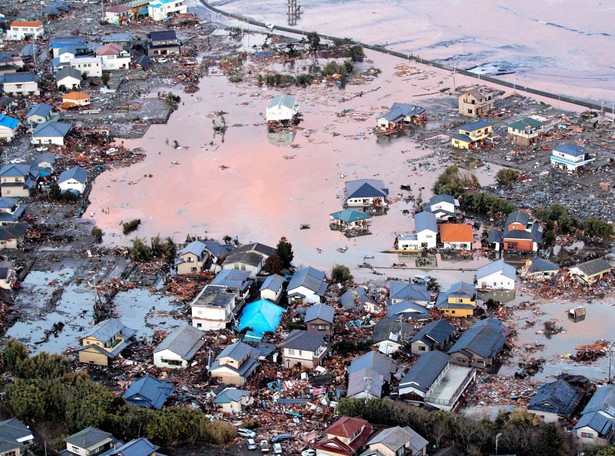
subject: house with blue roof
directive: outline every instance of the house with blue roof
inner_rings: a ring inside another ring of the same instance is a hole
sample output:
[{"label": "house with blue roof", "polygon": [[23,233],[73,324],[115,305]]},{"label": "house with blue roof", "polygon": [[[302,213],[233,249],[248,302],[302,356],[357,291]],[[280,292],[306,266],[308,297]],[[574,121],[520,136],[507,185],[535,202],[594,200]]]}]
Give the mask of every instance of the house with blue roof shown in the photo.
[{"label": "house with blue roof", "polygon": [[389,292],[389,305],[397,303],[406,300],[425,306],[432,302],[431,292],[427,290],[427,285],[423,285],[393,280],[388,282]]},{"label": "house with blue roof", "polygon": [[516,268],[513,266],[505,262],[503,258],[478,268],[476,274],[476,281],[478,289],[487,290],[501,290],[514,291],[515,289],[516,275]]},{"label": "house with blue roof", "polygon": [[246,407],[253,403],[253,399],[249,391],[236,388],[227,387],[216,396],[212,403],[216,406],[222,409],[223,412],[233,414],[241,413],[244,407]]},{"label": "house with blue roof", "polygon": [[281,297],[282,293],[284,289],[285,278],[277,274],[270,274],[264,281],[259,290],[261,299],[267,299],[275,303],[278,303]]},{"label": "house with blue roof", "polygon": [[418,126],[426,120],[426,109],[419,106],[403,103],[394,102],[389,110],[381,117],[377,121],[377,127],[379,132],[388,133],[401,130],[413,124]]},{"label": "house with blue roof", "polygon": [[528,412],[538,415],[544,422],[551,423],[557,423],[560,417],[570,421],[574,415],[577,408],[583,396],[581,392],[561,378],[553,382],[544,384],[539,387],[536,394],[531,398],[527,406]]},{"label": "house with blue roof", "polygon": [[366,311],[369,312],[378,313],[382,310],[380,304],[368,295],[364,287],[359,286],[355,288],[348,288],[340,297],[340,303],[345,310],[354,313]]},{"label": "house with blue roof", "polygon": [[18,222],[28,205],[20,204],[20,199],[13,197],[0,197],[0,226],[6,226],[4,225],[14,224]]},{"label": "house with blue roof", "polygon": [[552,153],[550,160],[552,168],[557,169],[564,170],[570,173],[577,173],[591,162],[595,161],[596,157],[589,154],[585,147],[577,145],[572,143],[568,143],[554,147]]},{"label": "house with blue roof", "polygon": [[345,210],[335,212],[330,214],[330,218],[332,222],[329,227],[333,230],[341,231],[349,237],[359,235],[369,234],[369,221],[372,217],[372,216],[361,211],[353,209],[343,209]]},{"label": "house with blue roof", "polygon": [[458,134],[454,134],[451,138],[452,146],[459,149],[469,150],[478,146],[486,142],[490,142],[493,129],[493,124],[484,119],[465,125],[460,126]]},{"label": "house with blue roof", "polygon": [[284,341],[282,358],[284,367],[290,368],[298,364],[309,369],[312,369],[320,365],[328,352],[328,346],[324,339],[324,335],[316,332],[295,329],[288,335]]},{"label": "house with blue roof", "polygon": [[420,321],[430,318],[429,310],[424,306],[408,300],[403,300],[389,305],[387,308],[387,316],[389,317]]},{"label": "house with blue roof", "polygon": [[335,313],[335,308],[328,305],[319,303],[308,307],[305,312],[304,321],[306,325],[307,331],[316,332],[320,334],[328,335],[332,333]]},{"label": "house with blue roof", "polygon": [[377,351],[371,351],[353,360],[348,368],[348,382],[347,397],[361,399],[380,398],[389,393],[389,385],[391,381],[391,377],[397,372],[397,365],[395,361],[389,357]]},{"label": "house with blue roof", "polygon": [[407,401],[419,404],[424,403],[436,408],[454,412],[462,405],[476,379],[476,369],[455,365],[450,355],[441,352],[435,349],[422,354],[401,380],[399,386],[399,395]]},{"label": "house with blue roof", "polygon": [[164,456],[156,451],[160,448],[153,444],[146,438],[142,437],[137,439],[132,440],[114,449],[109,456]]},{"label": "house with blue roof", "polygon": [[223,349],[209,369],[211,376],[217,380],[222,384],[242,386],[260,365],[259,360],[261,353],[258,349],[254,348],[247,344],[243,343],[234,343]]},{"label": "house with blue roof", "polygon": [[64,37],[55,37],[50,40],[49,45],[49,50],[53,58],[59,57],[59,54],[62,49],[72,49],[74,55],[84,55],[91,52],[91,46],[87,43],[83,37],[69,36]]},{"label": "house with blue roof", "polygon": [[295,97],[288,95],[280,95],[273,98],[269,103],[266,109],[266,119],[268,123],[288,123],[294,120],[298,114],[299,110],[299,106]]},{"label": "house with blue roof", "polygon": [[3,114],[0,114],[0,139],[4,139],[7,143],[13,140],[16,134],[18,128],[20,124],[19,120]]},{"label": "house with blue roof", "polygon": [[457,216],[457,210],[460,205],[459,201],[452,196],[447,194],[441,194],[439,195],[435,195],[422,205],[424,211],[433,213],[438,221],[445,221]]},{"label": "house with blue roof", "polygon": [[573,428],[573,431],[581,443],[587,445],[596,445],[603,446],[615,443],[615,384],[607,384],[597,388],[594,394],[581,413],[581,417]]},{"label": "house with blue roof", "polygon": [[536,257],[527,260],[521,270],[521,276],[527,279],[535,281],[540,281],[549,280],[559,273],[560,267],[556,263],[540,258]]},{"label": "house with blue roof", "polygon": [[38,170],[34,167],[28,164],[5,164],[0,170],[0,186],[1,194],[6,197],[30,197],[30,192],[35,186],[38,179]]},{"label": "house with blue roof", "polygon": [[382,210],[388,206],[387,199],[389,191],[382,180],[374,179],[359,179],[345,182],[345,205],[349,208],[371,208],[375,210]]},{"label": "house with blue roof", "polygon": [[87,172],[79,166],[76,166],[61,173],[57,180],[57,183],[62,193],[70,192],[77,195],[82,195],[85,191],[88,180]]},{"label": "house with blue roof", "polygon": [[36,73],[32,72],[22,72],[16,73],[0,74],[0,84],[3,94],[13,96],[40,95],[40,92],[38,84],[38,77]]},{"label": "house with blue roof", "polygon": [[398,234],[396,241],[396,250],[409,251],[419,251],[425,249],[431,249],[436,247],[437,241],[437,235],[438,231],[436,215],[430,212],[423,211],[415,215],[415,233],[409,234]]},{"label": "house with blue roof", "polygon": [[468,317],[473,315],[477,305],[476,298],[476,290],[475,285],[460,281],[453,284],[445,291],[439,293],[435,307],[447,315],[453,317]]},{"label": "house with blue roof", "polygon": [[498,320],[494,318],[489,318],[476,323],[470,328],[464,332],[447,353],[452,357],[451,362],[458,365],[471,367],[484,368],[492,365],[495,361],[498,355],[503,349],[507,341],[505,334],[508,334],[508,329]]},{"label": "house with blue roof", "polygon": [[456,328],[445,320],[436,320],[427,324],[416,334],[413,337],[410,341],[411,353],[416,354],[421,354],[428,351],[437,350],[443,351],[451,340]]},{"label": "house with blue roof", "polygon": [[32,132],[31,144],[42,145],[55,145],[64,146],[66,137],[72,128],[71,123],[52,121],[48,121],[37,125]]},{"label": "house with blue roof", "polygon": [[40,124],[50,121],[53,114],[53,108],[51,105],[43,103],[39,103],[34,105],[26,115],[26,119],[29,124]]},{"label": "house with blue roof", "polygon": [[280,323],[284,309],[270,301],[264,299],[260,299],[246,305],[243,310],[237,331],[241,332],[248,329],[247,334],[255,338],[260,339],[266,332],[275,333]]},{"label": "house with blue roof", "polygon": [[291,278],[287,288],[287,292],[289,300],[306,304],[320,303],[324,297],[328,286],[325,273],[314,268],[310,267],[306,267],[295,272]]},{"label": "house with blue roof", "polygon": [[122,396],[128,404],[140,407],[145,407],[160,410],[168,398],[172,396],[174,392],[174,388],[170,382],[159,380],[147,374],[144,376],[134,381]]}]

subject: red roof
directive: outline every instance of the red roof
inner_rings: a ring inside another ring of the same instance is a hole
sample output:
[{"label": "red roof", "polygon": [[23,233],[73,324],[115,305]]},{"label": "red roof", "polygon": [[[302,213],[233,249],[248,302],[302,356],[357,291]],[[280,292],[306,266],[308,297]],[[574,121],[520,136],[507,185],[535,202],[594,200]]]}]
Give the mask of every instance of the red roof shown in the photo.
[{"label": "red roof", "polygon": [[11,27],[35,27],[35,28],[39,27],[43,25],[43,23],[40,19],[36,21],[15,21],[10,24]]},{"label": "red roof", "polygon": [[327,452],[339,454],[345,456],[352,456],[358,453],[366,444],[374,431],[372,426],[365,420],[357,418],[342,417],[328,428],[324,431],[329,435],[339,436],[341,438],[350,438],[360,432],[348,445],[336,437],[329,439],[324,439],[314,445],[314,449],[320,449]]},{"label": "red roof", "polygon": [[445,243],[450,242],[466,242],[473,243],[473,235],[472,226],[467,224],[458,224],[446,223],[440,225],[440,235],[441,241]]},{"label": "red roof", "polygon": [[325,430],[326,434],[330,434],[341,437],[348,438],[353,436],[364,426],[368,424],[368,421],[358,418],[346,417],[344,416],[338,420]]}]

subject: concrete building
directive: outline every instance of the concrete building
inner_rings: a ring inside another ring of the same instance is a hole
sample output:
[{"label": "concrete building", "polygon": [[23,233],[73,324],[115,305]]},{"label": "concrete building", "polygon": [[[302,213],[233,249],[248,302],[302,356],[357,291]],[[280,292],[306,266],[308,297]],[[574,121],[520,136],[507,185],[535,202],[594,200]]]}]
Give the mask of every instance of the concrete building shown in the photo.
[{"label": "concrete building", "polygon": [[460,115],[471,117],[484,117],[493,109],[494,103],[494,98],[491,93],[483,92],[477,88],[473,88],[462,93],[458,98],[459,105],[458,110]]},{"label": "concrete building", "polygon": [[155,21],[162,21],[175,14],[187,14],[187,6],[185,5],[183,0],[150,0],[148,7],[148,16]]},{"label": "concrete building", "polygon": [[10,28],[7,30],[6,39],[9,41],[19,41],[27,39],[36,39],[42,37],[44,33],[44,28],[43,23],[40,19],[35,21],[14,21],[10,24]]},{"label": "concrete building", "polygon": [[237,306],[237,293],[224,286],[210,284],[205,286],[192,302],[190,305],[191,309],[192,326],[202,331],[223,330],[231,321]]},{"label": "concrete building", "polygon": [[588,153],[584,147],[570,143],[562,145],[553,148],[550,160],[552,168],[564,170],[573,173],[577,173],[582,169],[586,167],[589,163],[593,162],[596,158]]}]

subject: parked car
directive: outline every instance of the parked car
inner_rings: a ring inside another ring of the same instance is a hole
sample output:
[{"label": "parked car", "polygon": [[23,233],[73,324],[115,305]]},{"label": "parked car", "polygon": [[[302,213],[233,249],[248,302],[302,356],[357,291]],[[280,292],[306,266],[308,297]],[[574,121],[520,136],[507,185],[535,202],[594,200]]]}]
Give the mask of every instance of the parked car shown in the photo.
[{"label": "parked car", "polygon": [[292,435],[290,434],[280,434],[278,435],[272,439],[272,443],[279,443],[289,441],[292,439]]},{"label": "parked car", "polygon": [[257,449],[257,445],[254,439],[250,438],[248,438],[246,443],[249,450],[255,450]]},{"label": "parked car", "polygon": [[307,449],[303,449],[301,453],[301,456],[316,456],[316,452],[315,450],[310,448],[305,448]]},{"label": "parked car", "polygon": [[243,437],[253,439],[255,438],[257,434],[253,431],[249,429],[243,428],[238,428],[237,430],[237,434],[241,437]]},{"label": "parked car", "polygon": [[280,443],[274,443],[273,446],[273,450],[274,454],[282,454],[282,447]]},{"label": "parked car", "polygon": [[269,443],[265,440],[261,440],[260,443],[260,448],[262,453],[269,453],[270,449]]}]

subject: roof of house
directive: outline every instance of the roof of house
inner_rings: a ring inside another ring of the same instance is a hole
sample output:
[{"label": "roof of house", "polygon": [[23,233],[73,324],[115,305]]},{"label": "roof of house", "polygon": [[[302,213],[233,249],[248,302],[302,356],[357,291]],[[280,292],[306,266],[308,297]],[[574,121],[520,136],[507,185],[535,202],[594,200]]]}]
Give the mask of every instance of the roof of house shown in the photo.
[{"label": "roof of house", "polygon": [[427,285],[421,285],[393,280],[388,282],[389,290],[389,299],[392,300],[406,300],[418,302],[425,301],[429,302],[431,299],[431,294],[427,289]]},{"label": "roof of house", "polygon": [[477,323],[463,333],[462,335],[448,352],[450,354],[460,352],[467,354],[471,357],[473,353],[485,358],[494,358],[506,344],[506,338],[502,333],[500,328],[496,329],[496,324],[499,320],[492,319],[492,321],[483,320]]},{"label": "roof of house", "polygon": [[[40,124],[35,127],[32,133],[32,137],[43,137],[64,138],[68,133],[71,130],[72,126],[70,123],[52,121],[50,122],[45,122]],[[84,174],[86,173],[82,168],[78,167],[77,168],[81,169]]]},{"label": "roof of house", "polygon": [[225,404],[233,402],[240,402],[243,397],[250,397],[250,391],[234,388],[225,388],[221,393],[217,395],[213,401],[213,404]]},{"label": "roof of house", "polygon": [[[382,397],[382,393],[385,382],[383,375],[369,367],[365,367],[358,369],[349,374],[348,378],[347,397],[353,397],[362,394],[367,394],[378,398]],[[365,381],[369,378],[368,382]]]},{"label": "roof of house", "polygon": [[[80,71],[76,69],[69,66],[65,66],[59,70],[55,74],[55,78],[57,82],[59,82],[68,77],[81,81],[82,75]],[[63,99],[77,100],[82,99],[90,98],[89,95],[78,92],[72,92],[63,96]]]},{"label": "roof of house", "polygon": [[609,436],[615,429],[615,385],[611,384],[607,384],[597,388],[593,396],[583,410],[581,417],[573,429],[578,429],[587,426],[599,433],[601,437]]},{"label": "roof of house", "polygon": [[260,254],[266,258],[273,256],[277,256],[278,254],[277,249],[261,243],[254,243],[243,245],[235,249],[234,252],[254,252]]},{"label": "roof of house", "polygon": [[454,134],[451,136],[453,140],[454,139],[459,140],[464,142],[469,143],[473,142],[472,138],[471,138],[468,136],[467,135],[458,133],[459,134]]},{"label": "roof of house", "polygon": [[487,240],[488,244],[497,243],[502,243],[503,241],[503,234],[502,232],[498,230],[493,229],[488,231]]},{"label": "roof of house", "polygon": [[571,417],[583,395],[575,388],[562,379],[553,382],[544,384],[539,387],[537,392],[530,400],[528,404],[527,409],[531,411],[539,411],[558,414],[564,416]]},{"label": "roof of house", "polygon": [[132,440],[117,448],[113,451],[112,455],[125,456],[151,456],[158,453],[155,452],[160,448],[153,444],[146,438],[142,437],[134,440]]},{"label": "roof of house", "polygon": [[444,344],[448,338],[452,335],[455,330],[454,326],[444,320],[435,320],[425,325],[410,341],[412,343],[420,341],[432,348],[436,343],[440,344]]},{"label": "roof of house", "polygon": [[253,347],[247,344],[239,342],[229,345],[222,350],[218,356],[218,359],[224,358],[228,357],[235,360],[239,362],[243,361],[244,359],[252,353]]},{"label": "roof of house", "polygon": [[36,115],[36,116],[40,116],[46,118],[52,112],[53,108],[51,105],[43,103],[39,103],[39,104],[34,105],[27,114],[25,118],[29,118]]},{"label": "roof of house", "polygon": [[11,418],[6,420],[0,421],[0,440],[13,440],[17,442],[24,442],[29,441],[34,439],[32,432],[26,425],[16,418]]},{"label": "roof of house", "polygon": [[[234,343],[224,348],[211,366],[211,370],[213,371],[220,368],[227,368],[233,370],[238,375],[247,378],[259,365],[258,360],[260,356],[260,351],[244,343]],[[242,364],[236,369],[228,365],[221,365],[220,360],[228,357]]]},{"label": "roof of house", "polygon": [[205,249],[205,243],[199,240],[195,240],[186,245],[186,246],[177,252],[179,256],[187,254],[193,254],[197,256],[197,257],[201,257],[202,254]]},{"label": "roof of house", "polygon": [[516,130],[535,129],[542,127],[544,123],[537,120],[529,117],[525,117],[512,123],[508,125],[508,127]]},{"label": "roof of house", "polygon": [[430,212],[424,211],[415,215],[415,231],[418,233],[427,230],[437,233],[438,231],[437,224],[436,215]]},{"label": "roof of house", "polygon": [[105,8],[105,12],[117,13],[121,13],[126,11],[130,11],[132,9],[130,6],[121,4],[119,5],[115,5],[109,6]]},{"label": "roof of house", "polygon": [[54,49],[58,49],[69,46],[77,46],[81,47],[86,45],[85,39],[83,37],[73,36],[67,36],[63,37],[55,37],[50,40],[49,44],[50,48]]},{"label": "roof of house", "polygon": [[260,291],[269,290],[273,291],[277,293],[282,289],[285,281],[284,277],[277,274],[272,274],[265,279],[259,290]]},{"label": "roof of house", "polygon": [[378,321],[374,327],[373,333],[371,339],[375,342],[379,342],[387,340],[394,340],[399,343],[401,343],[409,338],[413,328],[413,325],[403,320],[401,321],[397,318],[387,316]]},{"label": "roof of house", "polygon": [[177,36],[175,31],[173,30],[166,30],[164,31],[154,31],[149,33],[148,36],[150,40],[154,41],[158,41],[177,40]]},{"label": "roof of house", "polygon": [[335,220],[339,220],[348,223],[354,222],[371,218],[372,216],[364,212],[352,209],[344,209],[344,210],[336,212],[330,214],[330,217]]},{"label": "roof of house", "polygon": [[324,433],[346,438],[350,438],[354,436],[360,429],[369,424],[366,420],[344,416],[339,419],[326,429]]},{"label": "roof of house", "polygon": [[123,47],[117,44],[113,43],[108,43],[96,49],[96,55],[101,56],[115,56],[122,52],[124,50]]},{"label": "roof of house", "polygon": [[347,181],[345,184],[345,193],[347,199],[354,198],[364,198],[375,197],[384,198],[388,195],[389,191],[382,180],[372,179],[359,179],[357,180]]},{"label": "roof of house", "polygon": [[0,75],[0,83],[14,83],[35,82],[39,79],[36,73],[28,72],[22,72],[18,73],[11,73]]},{"label": "roof of house", "polygon": [[132,337],[137,331],[126,326],[118,319],[112,318],[100,322],[83,334],[82,338],[93,337],[102,342],[106,342],[120,333],[125,339]]},{"label": "roof of house", "polygon": [[0,127],[5,127],[14,130],[18,127],[20,123],[19,120],[3,114],[0,114]]},{"label": "roof of house", "polygon": [[77,181],[82,184],[86,183],[88,179],[88,176],[85,170],[79,166],[77,166],[64,171],[63,171],[58,178],[56,182],[60,183],[64,182],[70,179],[73,179]]},{"label": "roof of house", "polygon": [[268,109],[272,108],[276,108],[285,107],[292,110],[297,103],[295,98],[289,95],[278,95],[272,99],[269,103],[267,107]]},{"label": "roof of house", "polygon": [[[357,436],[347,444],[336,437],[332,439],[325,438],[314,445],[314,448],[324,450],[328,453],[332,453],[347,456],[351,456],[356,455],[359,451],[367,442],[373,432],[373,428],[369,423],[364,420],[356,418],[342,417],[325,431],[328,434],[332,434],[337,436],[349,438],[355,435]],[[342,434],[354,431],[354,433],[347,436]],[[358,435],[355,434],[361,431]]]},{"label": "roof of house", "polygon": [[577,265],[573,267],[579,270],[585,275],[589,277],[602,272],[613,269],[612,268],[611,264],[607,262],[604,258],[595,259]]},{"label": "roof of house", "polygon": [[223,259],[235,248],[231,245],[227,244],[222,244],[216,241],[204,241],[205,245],[205,249],[211,253],[215,257],[219,259]]},{"label": "roof of house", "polygon": [[266,332],[275,332],[280,323],[282,314],[285,308],[280,307],[268,300],[264,299],[259,299],[257,301],[247,304],[243,310],[240,320],[238,331],[241,331],[246,328],[250,328],[256,333],[264,334]]},{"label": "roof of house", "polygon": [[334,320],[335,310],[334,308],[328,305],[319,303],[308,307],[306,310],[304,319],[305,323],[318,319],[325,321],[332,324]]},{"label": "roof of house", "polygon": [[0,208],[4,209],[8,209],[12,208],[17,204],[19,203],[20,199],[21,198],[13,197],[0,197]]},{"label": "roof of house", "polygon": [[405,117],[419,116],[425,113],[425,108],[415,105],[394,102],[391,107],[383,116],[386,120],[391,121],[396,121]]},{"label": "roof of house", "polygon": [[505,240],[512,240],[510,239],[517,240],[521,239],[526,240],[534,240],[534,237],[531,232],[523,230],[511,230],[504,233],[503,238]]},{"label": "roof of house", "polygon": [[476,88],[473,88],[466,91],[460,95],[460,97],[468,95],[470,95],[476,99],[479,100],[485,97],[485,96],[481,91]]},{"label": "roof of house", "polygon": [[397,370],[397,365],[395,361],[389,357],[377,351],[371,351],[363,355],[354,359],[348,368],[348,373],[352,374],[362,369],[368,368],[373,370],[383,377],[384,381],[390,381],[391,377]]},{"label": "roof of house", "polygon": [[[350,288],[345,291],[340,298],[340,302],[342,306],[345,310],[355,310],[359,308],[357,307],[363,306],[365,302],[376,303],[371,297],[369,297],[364,287],[357,287],[355,288]],[[359,302],[357,305],[357,300]]]},{"label": "roof of house", "polygon": [[550,261],[540,258],[532,258],[530,265],[527,271],[529,274],[533,273],[549,271],[559,271],[560,267],[556,264]]},{"label": "roof of house", "polygon": [[468,224],[460,224],[444,223],[440,225],[440,238],[443,243],[457,242],[472,243],[474,239],[473,240],[473,235],[472,226]]},{"label": "roof of house", "polygon": [[144,376],[134,381],[123,395],[123,397],[129,404],[139,406],[150,407],[159,410],[162,408],[166,400],[173,395],[174,389],[173,385],[169,382],[157,379],[147,374]]},{"label": "roof of house", "polygon": [[40,19],[35,21],[15,21],[11,22],[10,26],[13,27],[35,27],[33,28],[39,27],[43,25],[43,23]]},{"label": "roof of house", "polygon": [[81,100],[90,99],[90,95],[82,92],[81,92],[74,91],[69,93],[62,96],[63,100],[76,100],[74,101]]},{"label": "roof of house", "polygon": [[459,128],[460,131],[473,131],[484,128],[492,126],[493,124],[484,119],[482,119],[477,121],[464,125]]},{"label": "roof of house", "polygon": [[320,347],[324,345],[324,335],[313,332],[295,329],[287,336],[283,343],[283,348],[309,351],[314,352]]},{"label": "roof of house", "polygon": [[63,442],[82,448],[87,449],[109,438],[113,438],[112,434],[90,426],[80,431],[65,438]]},{"label": "roof of house", "polygon": [[237,294],[225,286],[209,284],[202,289],[191,303],[191,307],[195,306],[199,307],[212,307],[226,309],[231,308],[234,304]]},{"label": "roof of house", "polygon": [[427,392],[446,366],[451,358],[451,356],[436,350],[432,350],[422,354],[406,374],[400,382],[400,388],[407,386],[411,386],[423,392]]},{"label": "roof of house", "polygon": [[5,164],[0,170],[0,176],[7,177],[24,177],[29,175],[31,170],[31,166],[27,164]]},{"label": "roof of house", "polygon": [[287,288],[289,295],[292,295],[297,288],[302,287],[306,288],[311,291],[320,296],[324,296],[327,288],[326,275],[325,273],[309,266],[295,272],[292,277]]},{"label": "roof of house", "polygon": [[525,226],[529,223],[530,219],[530,215],[526,212],[521,211],[517,210],[509,214],[506,219],[505,226],[506,230],[510,224],[515,223],[519,223]]},{"label": "roof of house", "polygon": [[586,152],[585,148],[581,146],[570,143],[554,147],[552,151],[557,151],[574,157],[583,156]]},{"label": "roof of house", "polygon": [[154,354],[164,350],[168,350],[189,361],[204,344],[206,342],[202,340],[203,332],[190,325],[186,325],[176,329],[170,334],[154,349]]},{"label": "roof of house", "polygon": [[405,448],[409,444],[414,451],[409,454],[416,454],[428,444],[428,441],[409,427],[404,427],[396,426],[391,428],[385,429],[380,432],[368,442],[368,446],[379,444],[382,444],[396,454],[400,449]]},{"label": "roof of house", "polygon": [[516,271],[515,267],[505,262],[503,258],[478,268],[476,274],[477,281],[490,275],[501,271],[502,275],[508,278],[515,280],[516,278]]},{"label": "roof of house", "polygon": [[387,316],[391,317],[394,316],[398,316],[402,313],[404,318],[411,319],[421,318],[429,316],[429,311],[423,306],[414,302],[407,300],[403,300],[394,304],[390,304],[387,308]]},{"label": "roof of house", "polygon": [[249,279],[250,273],[249,271],[245,271],[229,269],[224,269],[219,272],[211,283],[213,285],[222,285],[239,291],[243,291],[249,288],[252,283],[253,282]]},{"label": "roof of house", "polygon": [[231,264],[238,263],[256,267],[260,266],[263,262],[264,258],[261,254],[252,252],[244,252],[234,251],[226,257],[224,262],[227,266]]},{"label": "roof of house", "polygon": [[459,297],[472,298],[475,294],[475,286],[472,284],[463,281],[459,281],[452,284],[445,292],[448,297],[452,296]]},{"label": "roof of house", "polygon": [[[23,238],[27,232],[30,224],[23,222],[18,223],[10,223],[0,227],[0,240],[19,239]],[[0,220],[4,219],[1,216],[3,214],[0,215]]]}]

